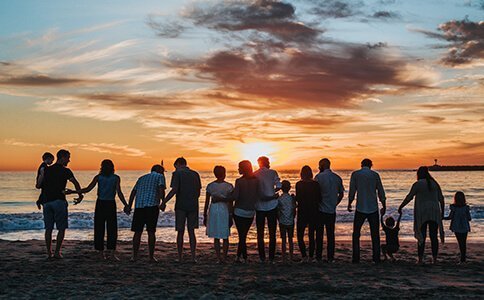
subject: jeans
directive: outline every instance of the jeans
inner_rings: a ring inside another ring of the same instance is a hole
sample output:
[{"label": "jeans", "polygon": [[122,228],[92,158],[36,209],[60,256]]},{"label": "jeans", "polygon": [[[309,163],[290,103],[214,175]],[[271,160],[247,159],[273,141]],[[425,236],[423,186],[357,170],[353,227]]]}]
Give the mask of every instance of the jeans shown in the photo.
[{"label": "jeans", "polygon": [[324,231],[326,227],[327,245],[327,260],[330,261],[334,260],[335,246],[335,229],[336,213],[332,214],[321,212],[319,212],[319,220],[316,229],[316,257],[319,261],[322,259]]},{"label": "jeans", "polygon": [[465,262],[466,260],[466,242],[468,233],[467,232],[463,233],[460,233],[456,232],[454,233],[457,239],[459,245],[460,253],[460,260],[461,262]]},{"label": "jeans", "polygon": [[97,200],[95,209],[94,220],[94,243],[95,249],[100,251],[104,250],[104,241],[105,231],[107,228],[107,250],[115,250],[117,241],[117,219],[116,204],[114,200]]},{"label": "jeans", "polygon": [[309,250],[309,257],[313,258],[315,247],[315,233],[316,227],[313,218],[307,218],[304,216],[298,215],[297,222],[297,238],[298,244],[301,254],[303,258],[307,257],[306,251],[306,247],[304,239],[305,231],[306,227],[308,228]]},{"label": "jeans", "polygon": [[353,252],[352,261],[357,264],[360,260],[360,242],[361,228],[367,218],[370,226],[370,229],[372,245],[373,261],[376,263],[380,262],[380,234],[379,215],[378,211],[368,214],[362,213],[356,210],[354,219],[353,228],[352,240]]},{"label": "jeans", "polygon": [[276,242],[277,213],[277,208],[269,211],[256,211],[257,240],[258,249],[259,255],[260,260],[264,261],[266,257],[265,254],[264,230],[265,228],[265,220],[267,217],[267,221],[269,233],[269,260],[273,260],[275,256]]},{"label": "jeans", "polygon": [[234,219],[239,239],[237,250],[237,257],[241,257],[241,256],[245,259],[247,259],[247,248],[246,241],[248,232],[251,226],[253,221],[253,217],[251,218],[246,218],[235,215],[234,214]]},{"label": "jeans", "polygon": [[429,234],[431,242],[432,254],[433,257],[437,257],[439,245],[438,244],[438,225],[436,222],[432,221],[428,221],[424,223],[423,224],[421,228],[422,236],[422,243],[418,243],[418,256],[420,259],[424,257],[425,242],[427,234],[427,226],[428,228]]}]

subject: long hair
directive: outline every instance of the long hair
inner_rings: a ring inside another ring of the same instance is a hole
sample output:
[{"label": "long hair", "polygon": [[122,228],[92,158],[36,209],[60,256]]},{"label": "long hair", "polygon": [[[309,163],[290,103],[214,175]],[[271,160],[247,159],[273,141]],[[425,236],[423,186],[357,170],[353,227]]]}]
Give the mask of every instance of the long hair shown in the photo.
[{"label": "long hair", "polygon": [[109,176],[113,174],[114,174],[115,170],[114,165],[112,161],[108,159],[106,159],[102,161],[101,165],[100,174],[104,176]]},{"label": "long hair", "polygon": [[239,170],[241,174],[242,175],[246,177],[252,177],[253,175],[253,168],[251,162],[247,160],[242,160],[244,161],[239,162]]},{"label": "long hair", "polygon": [[305,180],[309,180],[313,178],[313,173],[311,167],[310,167],[307,165],[306,165],[302,167],[300,174],[301,179]]},{"label": "long hair", "polygon": [[455,193],[454,200],[454,205],[458,207],[462,207],[466,205],[466,199],[465,194],[461,191],[459,191]]},{"label": "long hair", "polygon": [[424,166],[422,166],[418,168],[417,173],[417,180],[425,179],[427,183],[427,186],[429,190],[432,190],[432,181],[435,182],[436,185],[439,186],[437,182],[431,175],[429,172],[429,171],[428,167]]}]

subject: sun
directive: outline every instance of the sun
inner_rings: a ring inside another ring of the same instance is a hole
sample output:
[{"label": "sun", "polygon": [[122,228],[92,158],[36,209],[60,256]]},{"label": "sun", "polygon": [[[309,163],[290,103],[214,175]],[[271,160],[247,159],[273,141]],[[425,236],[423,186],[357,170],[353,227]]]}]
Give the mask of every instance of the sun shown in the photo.
[{"label": "sun", "polygon": [[253,142],[251,143],[247,143],[241,144],[240,149],[240,158],[243,160],[248,160],[252,163],[255,168],[257,167],[257,158],[261,156],[267,156],[272,163],[274,160],[274,155],[277,149],[275,145],[271,143],[263,142]]}]

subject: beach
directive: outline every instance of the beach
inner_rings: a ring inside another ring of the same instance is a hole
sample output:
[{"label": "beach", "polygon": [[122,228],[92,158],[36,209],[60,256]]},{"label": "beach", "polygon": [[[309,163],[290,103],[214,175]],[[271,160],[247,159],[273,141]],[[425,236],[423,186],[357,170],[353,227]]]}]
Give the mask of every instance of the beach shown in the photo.
[{"label": "beach", "polygon": [[[226,264],[217,265],[211,243],[198,243],[198,263],[176,263],[176,244],[157,241],[155,254],[159,261],[153,264],[148,261],[146,242],[142,244],[140,261],[129,262],[131,247],[130,242],[120,242],[118,246],[119,262],[100,260],[90,241],[65,240],[62,260],[46,260],[43,241],[36,240],[22,241],[0,241],[0,298],[72,298],[76,299],[97,298],[113,299],[118,298],[202,298],[206,299],[227,298],[267,299],[282,298],[299,298],[312,299],[321,298],[344,299],[397,298],[454,298],[481,299],[484,291],[484,248],[482,243],[468,243],[468,264],[458,265],[458,246],[449,236],[448,242],[440,247],[439,264],[419,266],[415,264],[416,246],[414,242],[402,242],[397,263],[384,262],[378,265],[371,264],[371,247],[369,241],[362,241],[362,263],[351,264],[351,241],[337,241],[335,262],[331,264],[325,263],[281,263],[280,244],[277,245],[276,264],[257,264],[257,251],[254,242],[249,245],[249,264],[233,264],[236,244],[230,244],[229,260]],[[427,260],[431,245],[427,245]],[[297,249],[294,257],[300,258]],[[187,260],[189,251],[185,249]]]}]

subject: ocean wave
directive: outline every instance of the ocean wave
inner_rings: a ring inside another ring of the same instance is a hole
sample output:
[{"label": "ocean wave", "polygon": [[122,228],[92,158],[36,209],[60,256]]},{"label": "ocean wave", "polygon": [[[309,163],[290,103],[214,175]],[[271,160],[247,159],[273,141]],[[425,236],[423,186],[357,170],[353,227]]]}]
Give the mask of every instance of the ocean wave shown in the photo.
[{"label": "ocean wave", "polygon": [[[14,231],[19,230],[40,230],[44,229],[43,215],[40,211],[33,213],[24,213],[0,214],[0,232]],[[94,225],[94,213],[90,212],[71,212],[69,215],[69,228],[74,229],[92,229]],[[158,227],[175,227],[175,215],[174,211],[167,211],[160,214],[158,221]],[[338,208],[337,217],[337,223],[349,223],[353,222],[354,214]],[[484,206],[475,206],[471,208],[471,215],[474,222],[484,222]],[[118,212],[118,228],[131,228],[132,215],[128,216],[121,212]],[[405,208],[402,221],[413,221],[413,208]],[[398,213],[393,209],[388,211],[386,215],[391,215],[396,218]],[[199,221],[202,225],[203,218],[203,214],[199,213]]]}]

